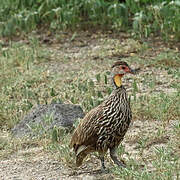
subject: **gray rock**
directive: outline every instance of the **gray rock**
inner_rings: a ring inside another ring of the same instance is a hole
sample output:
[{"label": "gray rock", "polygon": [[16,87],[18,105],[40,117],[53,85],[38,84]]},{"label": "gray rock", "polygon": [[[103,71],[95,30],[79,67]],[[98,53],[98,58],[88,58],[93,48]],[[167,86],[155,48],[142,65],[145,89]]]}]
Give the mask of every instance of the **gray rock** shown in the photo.
[{"label": "gray rock", "polygon": [[24,136],[35,135],[37,132],[40,133],[47,131],[53,128],[54,126],[59,127],[72,128],[74,123],[77,119],[85,117],[82,109],[79,105],[67,104],[62,104],[54,103],[56,104],[42,105],[38,105],[37,107],[33,108],[31,112],[24,117],[24,119],[19,122],[12,130],[12,134],[16,137],[20,137]]}]

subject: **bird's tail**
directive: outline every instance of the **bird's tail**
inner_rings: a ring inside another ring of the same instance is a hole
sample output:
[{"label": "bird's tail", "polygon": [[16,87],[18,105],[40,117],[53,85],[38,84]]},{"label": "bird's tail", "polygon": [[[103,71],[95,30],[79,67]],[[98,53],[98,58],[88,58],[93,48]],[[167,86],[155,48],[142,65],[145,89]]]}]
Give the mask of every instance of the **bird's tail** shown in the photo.
[{"label": "bird's tail", "polygon": [[78,167],[82,165],[84,158],[88,155],[84,152],[79,153],[76,157],[76,166]]},{"label": "bird's tail", "polygon": [[76,150],[76,166],[78,167],[82,165],[83,159],[87,156],[86,149],[87,151],[87,146],[83,145],[79,146]]}]

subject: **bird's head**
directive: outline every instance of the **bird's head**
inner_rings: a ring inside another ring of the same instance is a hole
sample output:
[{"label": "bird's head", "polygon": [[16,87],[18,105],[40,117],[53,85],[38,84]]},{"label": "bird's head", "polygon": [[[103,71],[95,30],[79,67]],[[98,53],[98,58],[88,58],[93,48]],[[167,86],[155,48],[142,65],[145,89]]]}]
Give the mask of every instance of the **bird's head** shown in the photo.
[{"label": "bird's head", "polygon": [[119,61],[115,63],[114,63],[112,67],[112,71],[113,81],[116,87],[120,87],[122,84],[122,77],[126,74],[128,73],[135,74],[136,70],[131,69],[127,63],[123,61]]}]

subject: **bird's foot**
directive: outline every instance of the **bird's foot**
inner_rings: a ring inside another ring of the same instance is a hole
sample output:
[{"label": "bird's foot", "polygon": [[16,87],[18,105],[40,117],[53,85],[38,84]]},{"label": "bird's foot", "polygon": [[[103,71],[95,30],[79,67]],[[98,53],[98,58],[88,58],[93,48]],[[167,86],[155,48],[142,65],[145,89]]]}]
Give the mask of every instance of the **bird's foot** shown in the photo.
[{"label": "bird's foot", "polygon": [[105,166],[101,166],[101,173],[109,173],[109,168],[108,170]]},{"label": "bird's foot", "polygon": [[124,162],[117,160],[113,162],[119,166],[119,167],[126,168],[126,166]]}]

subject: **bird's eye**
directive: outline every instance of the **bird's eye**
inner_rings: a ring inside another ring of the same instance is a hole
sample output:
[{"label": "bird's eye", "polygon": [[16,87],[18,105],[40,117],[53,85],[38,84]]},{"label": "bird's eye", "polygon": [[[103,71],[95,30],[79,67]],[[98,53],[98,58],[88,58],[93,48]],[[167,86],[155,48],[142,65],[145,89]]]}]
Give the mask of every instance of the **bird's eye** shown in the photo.
[{"label": "bird's eye", "polygon": [[122,69],[125,70],[127,68],[124,66],[122,66]]}]

